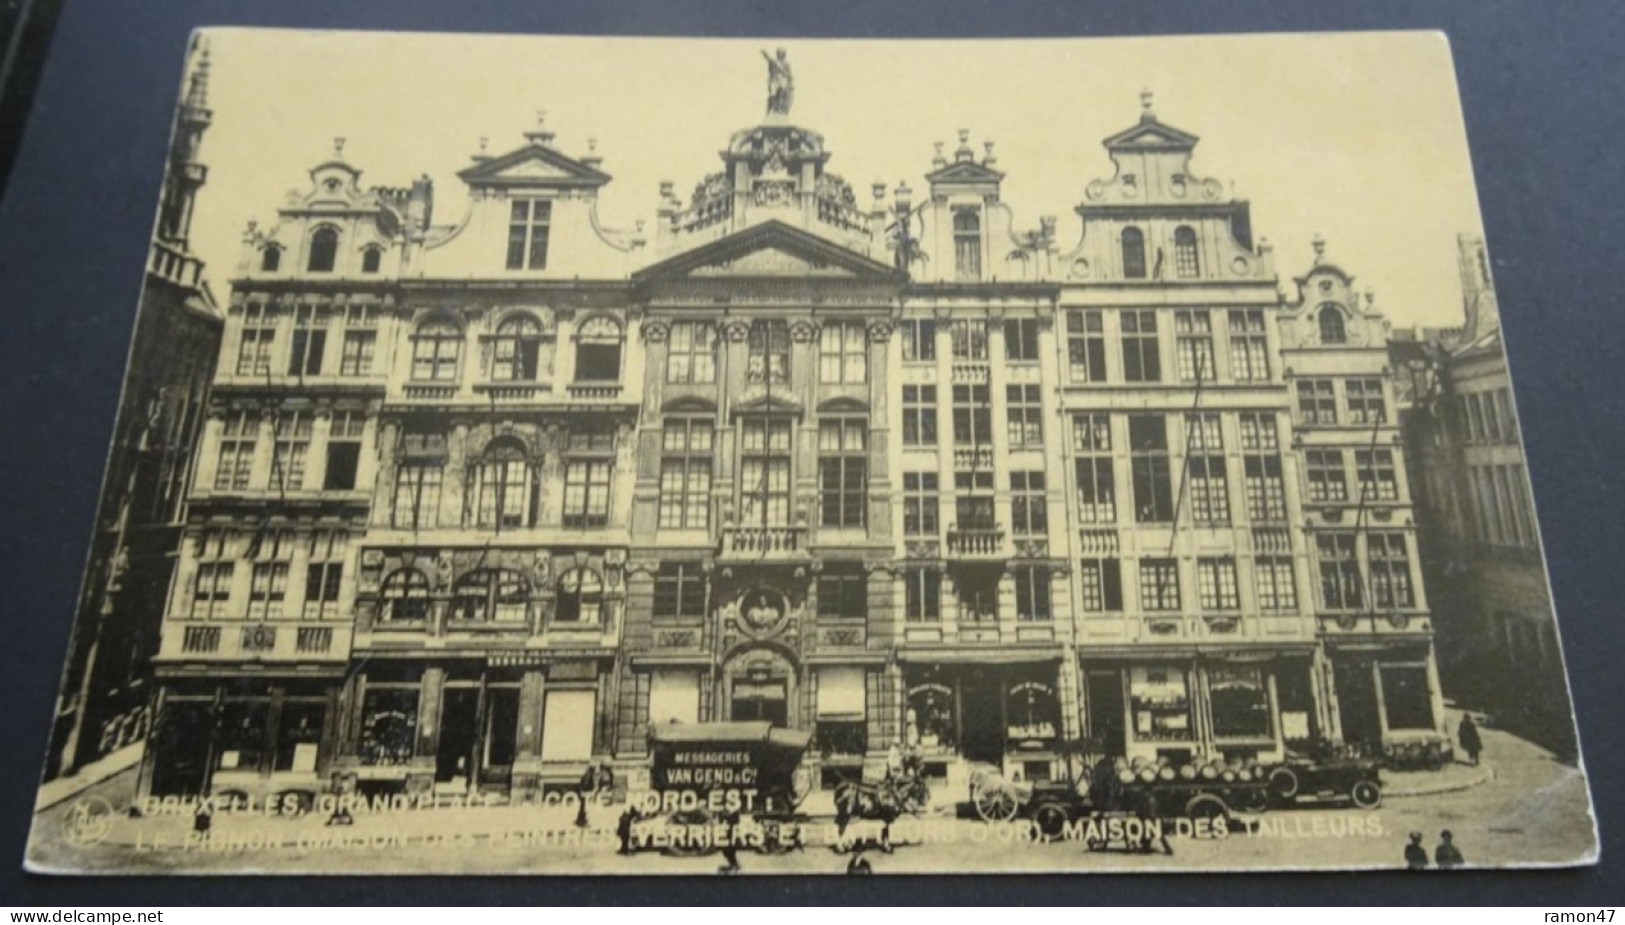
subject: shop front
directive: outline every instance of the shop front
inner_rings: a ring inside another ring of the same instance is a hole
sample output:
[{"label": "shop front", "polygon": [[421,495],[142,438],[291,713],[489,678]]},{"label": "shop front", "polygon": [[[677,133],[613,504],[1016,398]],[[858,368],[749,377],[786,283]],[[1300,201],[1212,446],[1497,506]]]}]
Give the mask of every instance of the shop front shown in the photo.
[{"label": "shop front", "polygon": [[1445,744],[1442,696],[1430,644],[1423,642],[1408,644],[1342,644],[1329,648],[1337,707],[1344,741],[1373,751],[1393,752],[1411,747],[1438,749]]},{"label": "shop front", "polygon": [[1065,724],[1059,685],[1059,653],[1027,661],[1001,664],[972,661],[908,661],[903,668],[905,695],[902,742],[920,755],[928,778],[940,778],[952,789],[956,778],[967,777],[969,764],[990,764],[1012,779],[1048,781],[1064,773]]}]

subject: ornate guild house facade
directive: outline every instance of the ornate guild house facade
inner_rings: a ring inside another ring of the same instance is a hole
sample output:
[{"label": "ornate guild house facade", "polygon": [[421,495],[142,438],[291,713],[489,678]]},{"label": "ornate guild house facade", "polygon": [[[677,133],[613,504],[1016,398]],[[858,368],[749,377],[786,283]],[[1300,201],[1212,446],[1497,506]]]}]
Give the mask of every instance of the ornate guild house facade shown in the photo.
[{"label": "ornate guild house facade", "polygon": [[401,188],[366,187],[338,145],[266,227],[250,225],[235,278],[157,663],[161,718],[142,781],[150,793],[311,790],[350,773],[367,789],[534,798],[605,761],[638,787],[657,724],[757,719],[813,732],[810,763],[825,786],[896,745],[914,748],[956,799],[970,763],[988,762],[1031,779],[1057,775],[1068,752],[1170,759],[1274,757],[1314,738],[1394,748],[1441,739],[1443,718],[1381,316],[1321,250],[1284,298],[1270,248],[1253,235],[1249,205],[1191,170],[1197,138],[1160,121],[1146,96],[1138,122],[1104,141],[1112,176],[1081,185],[1081,237],[1061,242],[1053,217],[1024,228],[1004,201],[994,145],[939,147],[921,186],[855,188],[834,172],[824,136],[792,121],[788,64],[779,56],[766,118],[734,134],[686,201],[663,183],[653,230],[614,231],[598,219],[598,193],[611,179],[597,155],[571,156],[540,126],[509,154],[479,155],[457,175],[470,203],[465,216],[439,216],[428,176]]}]

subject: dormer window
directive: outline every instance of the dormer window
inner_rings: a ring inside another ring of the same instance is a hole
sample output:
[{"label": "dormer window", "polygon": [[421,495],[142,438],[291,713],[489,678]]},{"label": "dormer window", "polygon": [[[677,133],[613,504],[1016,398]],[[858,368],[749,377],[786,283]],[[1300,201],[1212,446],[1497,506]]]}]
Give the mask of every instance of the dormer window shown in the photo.
[{"label": "dormer window", "polygon": [[1146,253],[1143,233],[1136,226],[1123,229],[1120,238],[1124,279],[1146,279]]},{"label": "dormer window", "polygon": [[604,316],[599,316],[587,320],[578,331],[576,354],[576,381],[617,381],[620,377],[622,329],[614,319]]},{"label": "dormer window", "polygon": [[1318,310],[1318,321],[1320,336],[1321,344],[1343,344],[1347,342],[1346,328],[1342,310],[1335,303],[1323,303]]},{"label": "dormer window", "polygon": [[283,248],[275,244],[267,244],[262,251],[260,268],[262,272],[271,273],[279,270]]},{"label": "dormer window", "polygon": [[365,274],[374,274],[380,271],[383,248],[376,246],[369,246],[363,250],[362,257],[361,272]]},{"label": "dormer window", "polygon": [[1178,278],[1190,279],[1199,277],[1200,267],[1196,232],[1190,226],[1179,226],[1174,233],[1175,274]]},{"label": "dormer window", "polygon": [[546,268],[551,216],[551,202],[547,200],[522,199],[512,201],[506,267],[510,270],[541,270]]},{"label": "dormer window", "polygon": [[956,277],[960,280],[979,280],[981,273],[981,231],[979,214],[975,209],[963,208],[954,210],[953,221]]},{"label": "dormer window", "polygon": [[329,227],[322,227],[311,236],[307,268],[307,272],[333,272],[335,265],[339,236],[337,229]]}]

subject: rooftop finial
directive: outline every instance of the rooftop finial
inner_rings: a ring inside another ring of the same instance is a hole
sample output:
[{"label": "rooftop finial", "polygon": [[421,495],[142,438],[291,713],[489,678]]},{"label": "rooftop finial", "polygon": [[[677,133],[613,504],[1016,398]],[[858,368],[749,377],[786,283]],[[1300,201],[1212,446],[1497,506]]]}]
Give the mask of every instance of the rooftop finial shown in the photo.
[{"label": "rooftop finial", "polygon": [[959,145],[955,152],[955,160],[961,162],[969,161],[973,160],[974,154],[973,150],[970,146],[969,141],[970,130],[966,128],[960,128],[958,132]]},{"label": "rooftop finial", "polygon": [[1311,242],[1315,255],[1315,263],[1318,264],[1323,261],[1326,244],[1324,237],[1317,232],[1312,238]]},{"label": "rooftop finial", "polygon": [[547,110],[539,107],[535,112],[536,120],[536,127],[531,131],[524,134],[526,138],[530,143],[546,145],[550,144],[555,137],[555,133],[546,128]]},{"label": "rooftop finial", "polygon": [[343,153],[347,138],[342,136],[338,136],[333,139],[333,148],[335,160],[343,161],[344,157]]},{"label": "rooftop finial", "polygon": [[1140,94],[1140,100],[1142,108],[1142,112],[1141,117],[1142,121],[1150,121],[1155,119],[1155,115],[1153,109],[1153,92],[1148,88],[1144,88]]},{"label": "rooftop finial", "polygon": [[933,142],[933,167],[940,168],[945,166],[947,162],[943,152],[945,143],[941,141]]},{"label": "rooftop finial", "polygon": [[484,135],[479,137],[479,152],[482,154],[486,153],[489,142],[489,137]]},{"label": "rooftop finial", "polygon": [[995,163],[994,148],[994,141],[990,139],[983,141],[984,153],[983,162],[984,166],[990,166]]}]

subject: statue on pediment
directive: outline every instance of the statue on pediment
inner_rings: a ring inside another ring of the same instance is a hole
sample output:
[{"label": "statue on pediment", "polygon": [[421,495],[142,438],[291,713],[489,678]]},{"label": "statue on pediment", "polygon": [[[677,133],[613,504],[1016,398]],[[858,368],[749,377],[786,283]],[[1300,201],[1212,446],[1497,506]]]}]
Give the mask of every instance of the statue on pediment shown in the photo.
[{"label": "statue on pediment", "polygon": [[793,81],[792,72],[787,60],[787,52],[780,47],[772,57],[763,49],[762,54],[768,65],[768,100],[767,109],[770,114],[787,115],[793,102]]}]

